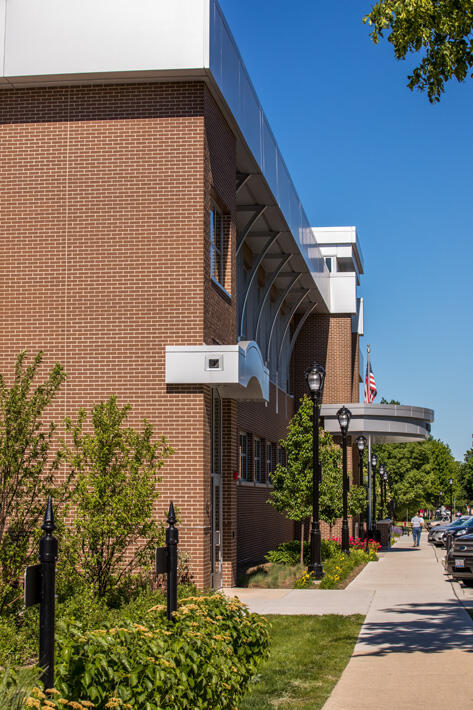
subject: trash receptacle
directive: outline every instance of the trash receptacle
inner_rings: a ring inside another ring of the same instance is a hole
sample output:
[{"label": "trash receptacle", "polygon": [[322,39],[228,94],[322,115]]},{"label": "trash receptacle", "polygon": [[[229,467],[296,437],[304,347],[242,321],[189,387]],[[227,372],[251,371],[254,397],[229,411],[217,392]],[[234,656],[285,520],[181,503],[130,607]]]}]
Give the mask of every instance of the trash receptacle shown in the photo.
[{"label": "trash receptacle", "polygon": [[377,521],[376,529],[378,534],[376,539],[380,542],[382,547],[390,548],[391,544],[391,539],[392,523],[391,519],[386,519]]}]

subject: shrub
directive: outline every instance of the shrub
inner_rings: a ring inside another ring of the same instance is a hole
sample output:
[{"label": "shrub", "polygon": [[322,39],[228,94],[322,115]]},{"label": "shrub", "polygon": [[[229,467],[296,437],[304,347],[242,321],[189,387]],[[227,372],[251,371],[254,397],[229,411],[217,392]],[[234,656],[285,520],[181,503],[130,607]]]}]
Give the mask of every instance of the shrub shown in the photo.
[{"label": "shrub", "polygon": [[41,535],[41,522],[48,495],[52,495],[56,506],[67,497],[68,481],[59,486],[55,481],[54,475],[60,459],[52,455],[56,425],[42,421],[65,379],[63,368],[58,363],[53,367],[43,383],[34,384],[44,356],[40,351],[29,363],[26,351],[17,357],[13,382],[9,388],[4,378],[0,374],[0,613],[19,607],[22,598],[21,579],[25,566],[37,555],[37,547],[32,544]]},{"label": "shrub", "polygon": [[[296,540],[282,543],[276,548],[268,552],[265,557],[267,561],[275,564],[295,566],[299,564],[300,558],[300,542]],[[321,556],[322,560],[328,559],[336,554],[340,551],[340,546],[336,540],[321,539]],[[304,541],[304,565],[308,565],[310,561],[310,541]]]},{"label": "shrub", "polygon": [[150,710],[195,710],[207,708],[214,710],[230,710],[234,708],[254,673],[258,664],[266,655],[269,643],[268,625],[265,619],[249,613],[237,600],[228,600],[218,594],[208,597],[189,597],[181,601],[181,605],[175,616],[175,624],[167,621],[164,605],[152,607],[137,623],[122,616],[117,626],[107,621],[100,630],[85,631],[79,623],[65,623],[58,625],[57,687],[65,696],[86,699],[98,710],[104,710],[112,696],[134,707]]},{"label": "shrub", "polygon": [[77,511],[68,530],[62,556],[65,568],[69,564],[71,578],[82,577],[92,588],[95,596],[102,598],[113,593],[114,588],[140,569],[150,567],[154,549],[164,537],[163,529],[154,519],[154,504],[158,497],[158,473],[165,460],[173,452],[164,437],[156,441],[151,425],[144,420],[142,432],[126,426],[130,405],[119,407],[114,396],[94,407],[92,411],[90,432],[84,430],[87,416],[84,410],[80,410],[77,422],[66,418],[66,429],[73,443],[63,443],[62,454],[76,480],[72,499]]}]

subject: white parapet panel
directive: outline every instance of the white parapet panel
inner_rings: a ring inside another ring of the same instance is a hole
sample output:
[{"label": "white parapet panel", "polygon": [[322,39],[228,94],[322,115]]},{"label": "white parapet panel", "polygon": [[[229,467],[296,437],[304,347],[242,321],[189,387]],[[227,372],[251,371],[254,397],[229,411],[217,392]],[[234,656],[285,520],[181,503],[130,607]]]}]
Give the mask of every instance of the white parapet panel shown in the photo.
[{"label": "white parapet panel", "polygon": [[261,352],[256,342],[252,341],[242,341],[236,344],[215,346],[204,345],[198,346],[166,346],[165,353],[166,371],[165,378],[166,384],[204,384],[218,387],[224,397],[243,400],[269,400],[269,371],[264,365]]},{"label": "white parapet panel", "polygon": [[174,0],[167,2],[151,0],[0,0],[0,10],[4,8],[5,26],[1,36],[4,47],[3,73],[6,80],[13,84],[15,77],[24,78],[39,76],[52,76],[58,82],[60,75],[107,74],[123,75],[127,73],[190,69],[206,68],[209,64],[209,0]]},{"label": "white parapet panel", "polygon": [[357,310],[356,285],[356,273],[349,273],[341,272],[330,275],[330,312],[334,314],[340,313],[355,314]]},{"label": "white parapet panel", "polygon": [[352,333],[356,333],[361,336],[365,335],[364,334],[364,302],[363,298],[356,298],[357,309],[356,313],[352,318]]}]

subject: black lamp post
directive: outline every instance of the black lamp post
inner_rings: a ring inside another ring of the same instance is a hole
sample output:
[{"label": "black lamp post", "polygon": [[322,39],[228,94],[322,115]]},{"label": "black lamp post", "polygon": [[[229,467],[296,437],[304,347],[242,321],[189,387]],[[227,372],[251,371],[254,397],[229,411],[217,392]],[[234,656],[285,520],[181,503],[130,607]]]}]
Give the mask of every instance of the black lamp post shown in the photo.
[{"label": "black lamp post", "polygon": [[371,457],[372,479],[373,496],[372,501],[373,501],[372,510],[372,527],[370,533],[371,538],[374,538],[374,533],[376,526],[376,468],[378,459],[376,454],[372,453]]},{"label": "black lamp post", "polygon": [[379,467],[380,485],[381,508],[381,514],[384,518],[384,507],[385,503],[384,494],[384,481],[385,467],[383,463],[381,463]]},{"label": "black lamp post", "polygon": [[387,489],[388,475],[389,475],[387,470],[385,468],[384,476],[383,474],[384,492],[384,502],[386,510],[386,514],[388,518],[389,516],[388,506],[387,495]]},{"label": "black lamp post", "polygon": [[[359,485],[363,487],[363,456],[365,447],[367,442],[366,438],[362,435],[357,437],[356,442],[358,450],[359,456]],[[368,534],[367,530],[368,522],[368,507],[367,505],[366,518],[366,535]],[[368,492],[368,485],[366,488]],[[368,495],[367,497],[367,504],[368,502]]]},{"label": "black lamp post", "polygon": [[451,516],[451,522],[453,522],[453,478],[450,478],[449,480],[450,492],[450,498]]},{"label": "black lamp post", "polygon": [[307,570],[314,573],[315,579],[321,579],[324,575],[323,568],[321,562],[321,538],[319,516],[319,486],[321,478],[321,468],[319,456],[319,428],[320,406],[322,399],[325,375],[325,371],[324,367],[315,363],[305,371],[305,375],[308,388],[312,399],[313,407],[313,435],[312,460],[313,468],[312,491],[312,523],[310,537],[311,541],[310,548],[310,563]]},{"label": "black lamp post", "polygon": [[349,552],[349,538],[348,515],[348,503],[347,499],[348,495],[347,453],[347,435],[351,416],[351,412],[345,406],[337,411],[337,416],[342,435],[343,469],[343,508],[342,531],[342,551],[348,554]]}]

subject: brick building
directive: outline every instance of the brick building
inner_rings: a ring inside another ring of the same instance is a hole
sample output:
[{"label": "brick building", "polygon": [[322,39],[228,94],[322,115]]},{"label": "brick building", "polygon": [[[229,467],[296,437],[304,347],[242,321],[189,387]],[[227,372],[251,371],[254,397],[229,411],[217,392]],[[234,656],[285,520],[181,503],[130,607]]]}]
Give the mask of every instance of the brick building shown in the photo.
[{"label": "brick building", "polygon": [[362,331],[362,303],[355,294],[363,262],[355,228],[312,229],[223,15],[215,0],[176,0],[168,2],[92,0],[31,3],[26,0],[0,1],[0,49],[3,70],[0,79],[0,162],[1,373],[8,373],[20,349],[45,350],[47,365],[59,360],[67,371],[67,381],[54,407],[57,420],[114,394],[133,405],[133,424],[146,417],[176,450],[162,472],[159,518],[172,499],[181,512],[180,534],[183,547],[190,552],[195,580],[202,585],[233,585],[238,562],[258,560],[269,548],[294,535],[293,525],[267,504],[271,471],[283,455],[278,443],[304,389],[303,371],[315,360],[327,367],[324,403],[358,402],[360,360],[358,339]]}]

